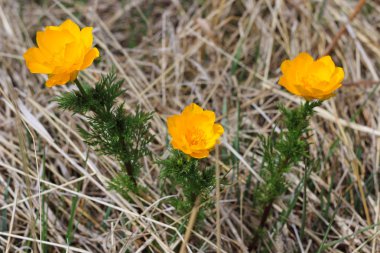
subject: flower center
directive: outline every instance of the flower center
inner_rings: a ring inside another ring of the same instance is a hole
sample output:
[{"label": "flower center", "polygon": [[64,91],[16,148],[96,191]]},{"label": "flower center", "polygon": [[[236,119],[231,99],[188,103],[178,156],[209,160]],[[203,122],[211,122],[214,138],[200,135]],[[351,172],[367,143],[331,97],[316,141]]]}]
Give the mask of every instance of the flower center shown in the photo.
[{"label": "flower center", "polygon": [[194,128],[190,130],[189,130],[186,136],[187,139],[189,144],[192,145],[206,145],[206,137],[204,131],[198,128]]}]

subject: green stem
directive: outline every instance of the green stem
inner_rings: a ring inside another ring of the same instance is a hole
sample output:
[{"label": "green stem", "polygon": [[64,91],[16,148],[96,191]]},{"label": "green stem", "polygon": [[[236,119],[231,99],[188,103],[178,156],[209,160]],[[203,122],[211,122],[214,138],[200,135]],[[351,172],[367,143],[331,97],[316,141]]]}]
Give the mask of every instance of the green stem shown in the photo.
[{"label": "green stem", "polygon": [[[280,133],[279,137],[281,141],[272,141],[272,137],[268,137],[268,151],[278,157],[279,161],[278,163],[273,163],[264,168],[268,174],[265,184],[269,183],[274,185],[284,179],[284,175],[292,166],[297,165],[302,158],[306,159],[309,155],[309,144],[307,139],[303,139],[303,135],[308,136],[309,117],[313,115],[313,109],[316,107],[321,105],[322,101],[306,101],[297,108],[293,109],[288,109],[281,107],[284,125],[287,130]],[[273,207],[273,201],[285,192],[272,192],[263,188],[261,192],[272,197],[261,204],[264,208],[257,231],[249,247],[251,251],[258,248],[261,239],[260,232],[263,228],[264,229]],[[307,196],[306,197],[307,183],[310,171],[306,168],[303,185],[304,194],[301,236],[304,237],[304,232],[306,220]],[[284,150],[284,147],[292,147],[296,145],[296,154]],[[264,159],[273,159],[268,157],[264,157]],[[305,150],[300,149],[305,146]]]},{"label": "green stem", "polygon": [[82,85],[78,79],[74,79],[76,80],[74,81],[78,88],[84,97],[85,95],[86,97],[86,93]]},{"label": "green stem", "polygon": [[[303,183],[303,202],[302,209],[301,228],[301,239],[305,238],[304,237],[304,232],[306,223],[307,209],[307,183],[309,176],[309,169],[307,165],[305,168],[305,173]],[[304,163],[307,164],[307,162]]]}]

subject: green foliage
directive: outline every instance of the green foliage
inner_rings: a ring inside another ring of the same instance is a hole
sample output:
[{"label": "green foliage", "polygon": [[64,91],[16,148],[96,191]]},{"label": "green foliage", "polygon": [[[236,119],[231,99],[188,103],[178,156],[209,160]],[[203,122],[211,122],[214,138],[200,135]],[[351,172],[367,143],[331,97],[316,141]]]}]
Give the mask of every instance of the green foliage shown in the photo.
[{"label": "green foliage", "polygon": [[210,193],[215,185],[215,172],[213,167],[200,168],[199,160],[191,157],[177,150],[172,150],[171,154],[167,159],[159,161],[159,163],[162,167],[160,176],[162,180],[169,180],[171,184],[169,186],[173,188],[168,189],[175,193],[179,189],[181,189],[183,196],[171,201],[173,205],[180,213],[185,214],[191,211],[191,210],[198,195],[201,199],[201,203],[204,203],[208,198]]},{"label": "green foliage", "polygon": [[274,200],[285,192],[287,188],[285,177],[285,173],[289,171],[291,167],[299,164],[299,162],[309,157],[309,144],[308,139],[309,123],[309,119],[313,114],[313,108],[320,105],[320,101],[309,102],[309,101],[296,108],[292,109],[288,109],[282,106],[280,108],[283,116],[282,125],[283,128],[280,133],[276,134],[273,132],[271,136],[267,138],[262,138],[263,154],[262,166],[260,172],[263,182],[258,185],[255,189],[254,196],[254,206],[260,210],[264,210],[265,206],[271,205]]},{"label": "green foliage", "polygon": [[67,226],[66,237],[66,241],[69,246],[72,242],[74,237],[75,225],[74,223],[75,219],[76,210],[78,205],[78,195],[74,195],[72,199],[72,203],[71,208],[69,222]]},{"label": "green foliage", "polygon": [[[306,194],[306,186],[307,180],[311,167],[318,163],[309,154],[309,119],[314,113],[313,109],[318,106],[321,105],[322,101],[308,101],[296,108],[290,110],[280,105],[280,110],[283,117],[280,125],[282,128],[278,134],[274,132],[267,138],[262,138],[263,157],[261,166],[260,175],[263,180],[256,187],[253,194],[253,198],[254,208],[258,211],[261,218],[259,226],[249,248],[252,250],[256,249],[260,241],[264,234],[264,226],[271,210],[274,200],[284,194],[287,189],[287,183],[284,175],[293,167],[298,165],[302,160],[306,167],[303,185],[305,190],[303,194]],[[306,198],[304,195],[304,200],[303,213],[306,214]],[[305,218],[303,215],[301,233],[303,233]],[[290,205],[294,208],[295,201]],[[296,195],[298,196],[300,189],[298,189]],[[290,213],[291,209],[286,212]]]},{"label": "green foliage", "polygon": [[64,93],[56,99],[61,109],[72,111],[79,114],[84,114],[91,111],[98,114],[107,114],[107,112],[112,112],[112,111],[116,104],[116,98],[123,94],[126,91],[121,89],[123,82],[122,80],[116,80],[116,75],[114,71],[110,71],[112,72],[107,75],[102,77],[100,81],[96,83],[94,89],[88,85],[84,85],[85,94],[83,94],[79,91],[68,92]]},{"label": "green foliage", "polygon": [[115,189],[125,197],[130,190],[134,192],[138,192],[137,180],[141,167],[141,158],[150,154],[148,147],[153,137],[149,131],[149,122],[152,117],[151,113],[142,112],[140,108],[136,109],[134,114],[127,113],[123,108],[123,104],[117,104],[117,98],[126,92],[122,88],[122,81],[116,79],[116,75],[112,70],[111,73],[102,77],[100,81],[96,83],[93,88],[88,85],[83,85],[76,79],[79,90],[65,93],[56,99],[61,109],[68,110],[86,117],[88,122],[88,129],[79,128],[79,132],[87,144],[100,154],[112,156],[118,160],[122,168],[121,172],[114,178],[110,184],[110,188]]},{"label": "green foliage", "polygon": [[144,189],[143,187],[139,186],[127,172],[123,171],[120,171],[112,180],[109,185],[109,188],[118,192],[126,199],[130,199],[129,194],[128,196],[129,191],[131,191],[135,193],[141,193]]},{"label": "green foliage", "polygon": [[[41,234],[41,238],[43,241],[47,241],[48,235],[48,226],[47,207],[47,202],[46,198],[48,197],[44,193],[41,197],[41,204],[42,208],[41,213],[41,227],[42,229]],[[45,176],[46,170],[46,155],[45,150],[43,150],[42,165],[42,173],[41,178],[42,180],[46,180],[46,174]],[[42,244],[41,247],[42,253],[46,253],[50,250],[47,244]],[[41,188],[41,192],[44,192],[46,189],[46,185],[42,183]]]}]

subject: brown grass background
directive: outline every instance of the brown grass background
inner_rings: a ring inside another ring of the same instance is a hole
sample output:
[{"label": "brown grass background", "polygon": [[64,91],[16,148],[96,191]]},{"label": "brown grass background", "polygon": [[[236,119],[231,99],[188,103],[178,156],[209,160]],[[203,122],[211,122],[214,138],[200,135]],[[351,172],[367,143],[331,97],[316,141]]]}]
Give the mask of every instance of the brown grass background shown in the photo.
[{"label": "brown grass background", "polygon": [[[48,243],[47,252],[175,252],[182,241],[181,237],[171,240],[173,234],[181,234],[178,229],[183,220],[166,202],[160,191],[159,168],[151,159],[145,159],[140,183],[148,189],[145,199],[135,196],[133,201],[127,201],[115,192],[107,190],[107,182],[120,168],[111,157],[98,156],[84,144],[78,134],[76,126],[86,126],[83,118],[60,111],[52,99],[62,92],[75,88],[72,84],[49,89],[44,87],[45,76],[29,74],[21,55],[34,44],[35,33],[47,25],[57,25],[69,17],[82,26],[94,26],[95,43],[101,52],[102,61],[81,73],[81,78],[92,84],[114,67],[128,92],[121,100],[130,112],[139,104],[144,110],[156,112],[151,126],[156,139],[151,148],[157,158],[166,156],[167,144],[166,116],[179,112],[192,101],[215,111],[226,130],[217,158],[214,151],[209,161],[218,164],[223,176],[227,174],[229,183],[212,195],[221,197],[220,203],[208,211],[205,224],[195,227],[188,246],[190,252],[246,252],[257,223],[252,206],[252,192],[256,184],[261,158],[258,134],[266,135],[272,131],[279,116],[278,102],[292,107],[302,102],[276,84],[280,74],[279,67],[282,61],[306,50],[315,57],[322,56],[342,27],[346,28],[330,52],[337,65],[346,69],[344,84],[335,97],[323,103],[311,121],[313,156],[323,159],[321,168],[312,172],[308,187],[305,237],[300,236],[303,198],[301,194],[284,227],[275,239],[269,231],[264,235],[275,245],[270,252],[317,252],[323,243],[327,252],[355,252],[380,253],[380,192],[379,188],[380,130],[379,77],[380,55],[380,1],[367,1],[353,18],[358,1],[344,0],[184,0],[66,1],[52,0],[26,1],[0,0],[0,252],[43,252],[43,244]],[[278,224],[280,214],[287,209],[295,189],[304,176],[301,166],[288,173],[289,192],[276,201],[274,211],[269,221],[270,227]],[[66,233],[75,199],[79,200],[73,218],[75,230],[72,243],[67,247]]]}]

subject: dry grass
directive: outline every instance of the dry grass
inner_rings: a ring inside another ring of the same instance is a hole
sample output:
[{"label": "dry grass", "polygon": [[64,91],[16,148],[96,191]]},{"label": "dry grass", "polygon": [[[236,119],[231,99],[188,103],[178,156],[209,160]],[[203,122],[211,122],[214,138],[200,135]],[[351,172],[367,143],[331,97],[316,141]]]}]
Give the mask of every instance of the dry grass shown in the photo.
[{"label": "dry grass", "polygon": [[[172,252],[180,247],[184,234],[177,229],[183,221],[169,205],[165,204],[159,188],[159,168],[150,160],[146,160],[140,183],[147,187],[146,199],[136,197],[129,203],[116,193],[107,189],[107,182],[118,170],[118,165],[109,157],[99,157],[83,143],[76,130],[76,125],[85,125],[84,120],[67,112],[61,112],[51,100],[62,91],[74,87],[64,86],[48,89],[43,86],[45,76],[29,74],[22,59],[23,52],[33,44],[35,32],[48,24],[57,24],[68,18],[95,27],[96,45],[101,50],[102,62],[81,74],[88,82],[93,83],[114,65],[129,91],[125,99],[128,111],[140,103],[146,111],[156,111],[152,126],[156,139],[151,148],[158,157],[165,156],[167,133],[165,119],[167,115],[179,112],[186,104],[194,101],[217,112],[226,129],[219,157],[213,151],[212,161],[218,163],[221,173],[229,178],[230,184],[221,187],[220,192],[213,195],[222,201],[211,210],[203,226],[195,227],[189,242],[191,252],[246,252],[257,221],[253,218],[252,191],[258,180],[257,175],[260,165],[259,133],[265,135],[271,131],[278,116],[277,102],[295,107],[300,101],[276,85],[281,61],[303,51],[311,52],[315,57],[322,54],[354,10],[358,1],[338,0],[331,1],[283,0],[186,0],[68,1],[51,0],[27,1],[0,0],[0,252],[43,252],[45,245],[49,245],[46,252]],[[277,238],[273,238],[274,252],[316,252],[325,243],[325,252],[355,252],[380,253],[380,196],[379,184],[380,136],[379,70],[380,64],[380,1],[372,0],[365,4],[331,52],[335,61],[346,69],[345,85],[332,100],[326,101],[312,120],[314,155],[324,159],[321,168],[313,172],[308,186],[305,236],[301,239],[302,194]],[[276,203],[270,223],[276,224],[282,211],[287,210],[294,191],[303,176],[303,170],[295,168],[288,176],[290,192]],[[67,242],[70,220],[73,220],[73,238],[69,248]],[[172,235],[182,234],[172,241]]]}]

